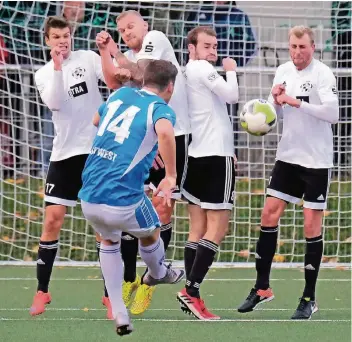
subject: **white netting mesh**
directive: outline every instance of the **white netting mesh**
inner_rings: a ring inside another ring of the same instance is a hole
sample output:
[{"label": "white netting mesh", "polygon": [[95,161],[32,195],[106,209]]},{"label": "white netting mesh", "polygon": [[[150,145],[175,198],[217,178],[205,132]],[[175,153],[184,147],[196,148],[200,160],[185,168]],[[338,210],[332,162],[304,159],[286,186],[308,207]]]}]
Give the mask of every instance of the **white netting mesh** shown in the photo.
[{"label": "white netting mesh", "polygon": [[[188,30],[199,24],[215,24],[219,40],[220,56],[233,56],[239,65],[240,105],[253,98],[267,97],[271,86],[276,67],[288,60],[287,35],[289,27],[298,24],[310,25],[316,33],[316,56],[332,67],[338,79],[341,110],[339,124],[334,126],[336,166],[330,192],[329,210],[325,212],[324,227],[325,238],[324,261],[349,262],[351,255],[352,198],[351,173],[351,2],[303,1],[297,6],[296,2],[257,2],[237,1],[237,9],[233,1],[216,8],[212,2],[109,2],[99,1],[83,3],[81,11],[70,11],[70,2],[66,3],[65,14],[73,17],[76,24],[74,39],[75,49],[95,49],[95,35],[102,29],[108,30],[124,50],[115,28],[115,16],[124,9],[137,9],[148,21],[151,28],[164,31],[172,42],[181,65],[187,62],[185,39]],[[0,261],[30,261],[35,257],[43,220],[43,183],[52,144],[53,129],[50,112],[42,103],[34,86],[33,79],[35,70],[49,60],[49,53],[45,46],[43,34],[43,24],[46,16],[64,13],[63,2],[16,2],[2,1],[0,9],[0,60],[1,64],[0,132]],[[236,188],[236,203],[233,213],[230,232],[221,246],[216,261],[227,262],[254,261],[255,243],[258,233],[265,183],[273,164],[280,128],[264,138],[254,138],[239,130],[236,106],[229,106],[233,123],[239,166]],[[60,260],[95,261],[96,257],[93,231],[86,223],[78,207],[68,212],[61,235]],[[290,263],[302,261],[304,253],[303,218],[301,209],[290,206],[280,224],[280,236],[276,260]],[[174,218],[174,232],[168,254],[169,259],[180,260],[183,256],[183,248],[188,228],[188,219],[185,204],[177,202]],[[102,92],[106,95],[108,91],[102,87]],[[243,10],[247,17],[236,9]]]}]

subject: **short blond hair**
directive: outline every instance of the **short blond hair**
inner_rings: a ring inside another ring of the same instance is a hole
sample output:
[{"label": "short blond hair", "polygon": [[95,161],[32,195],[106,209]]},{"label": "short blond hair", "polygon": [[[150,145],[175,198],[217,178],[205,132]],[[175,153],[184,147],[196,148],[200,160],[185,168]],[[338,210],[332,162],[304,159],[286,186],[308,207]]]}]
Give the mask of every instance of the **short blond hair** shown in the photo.
[{"label": "short blond hair", "polygon": [[144,20],[142,16],[138,11],[132,10],[128,10],[126,11],[125,11],[119,14],[116,19],[116,23],[117,23],[122,19],[128,15],[134,15],[138,17],[143,20]]},{"label": "short blond hair", "polygon": [[288,36],[289,40],[292,34],[298,38],[302,38],[306,33],[309,37],[312,45],[313,43],[314,45],[314,34],[313,30],[309,27],[308,27],[301,25],[298,26],[296,26],[290,29]]}]

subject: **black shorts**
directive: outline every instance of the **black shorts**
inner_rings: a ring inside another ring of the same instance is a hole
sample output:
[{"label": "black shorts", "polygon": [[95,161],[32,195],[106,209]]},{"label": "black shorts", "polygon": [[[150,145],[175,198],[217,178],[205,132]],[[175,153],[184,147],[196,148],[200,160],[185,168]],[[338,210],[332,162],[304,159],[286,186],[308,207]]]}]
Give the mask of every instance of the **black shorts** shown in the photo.
[{"label": "black shorts", "polygon": [[77,196],[82,186],[82,173],[88,154],[83,155],[79,155],[71,157],[70,158],[58,161],[51,161],[50,163],[45,186],[45,195],[44,199],[47,205],[57,204],[72,207],[76,206],[77,202]]},{"label": "black shorts", "polygon": [[235,174],[234,161],[234,157],[216,156],[210,156],[206,157],[201,157],[197,158],[191,157],[188,158],[188,165],[186,178],[183,187],[182,193],[189,203],[197,205],[204,209],[220,210],[225,209],[232,210],[234,199]]},{"label": "black shorts", "polygon": [[331,171],[330,169],[320,169],[306,168],[299,165],[287,163],[279,160],[274,165],[267,189],[267,195],[278,198],[290,203],[299,204],[303,199],[305,208],[321,210],[326,209],[327,198]]},{"label": "black shorts", "polygon": [[[190,135],[181,135],[175,137],[176,143],[176,160],[177,178],[176,182],[177,188],[172,194],[172,199],[181,199],[181,191],[185,179],[187,167],[188,152],[188,148],[190,141]],[[157,170],[151,167],[149,178],[145,182],[145,190],[150,189],[155,190],[158,186],[161,181],[165,176],[165,169],[161,168]]]}]

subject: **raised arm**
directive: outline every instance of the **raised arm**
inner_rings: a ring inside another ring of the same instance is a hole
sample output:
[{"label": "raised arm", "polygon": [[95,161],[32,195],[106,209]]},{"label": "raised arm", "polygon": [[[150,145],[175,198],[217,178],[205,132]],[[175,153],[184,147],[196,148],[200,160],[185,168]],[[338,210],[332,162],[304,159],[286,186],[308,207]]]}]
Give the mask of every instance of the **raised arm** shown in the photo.
[{"label": "raised arm", "polygon": [[[100,53],[102,69],[106,85],[111,89],[118,89],[126,82],[131,79],[131,73],[124,70],[122,65],[118,63],[118,66],[114,65],[112,57],[118,55],[120,52],[116,44],[113,40],[111,36],[105,31],[101,31],[96,38],[96,43],[98,47]],[[128,59],[122,54],[126,59]]]},{"label": "raised arm", "polygon": [[141,50],[137,55],[137,63],[130,62],[125,55],[119,51],[115,52],[115,59],[120,67],[130,70],[131,74],[131,79],[136,83],[142,85],[143,75],[144,70],[149,61],[162,59],[165,52],[171,44],[165,34],[159,31],[151,31],[144,37]]},{"label": "raised arm", "polygon": [[[143,73],[141,69],[139,69],[137,63],[132,62],[121,52],[109,33],[105,31],[102,31],[96,35],[96,43],[98,47],[101,59],[102,69],[107,86],[111,89],[117,89],[121,87],[127,81],[131,80],[138,86],[142,86]],[[121,76],[121,69],[128,70],[128,76],[124,71]],[[113,58],[116,62],[114,64]]]},{"label": "raised arm", "polygon": [[234,104],[238,102],[239,94],[238,89],[238,85],[236,71],[236,61],[230,58],[224,58],[223,61],[223,67],[226,72],[227,82],[218,74],[216,70],[209,62],[205,61],[202,65],[202,70],[200,70],[200,75],[201,79],[206,86],[213,92],[226,102],[230,104]]},{"label": "raised arm", "polygon": [[53,61],[53,65],[52,76],[42,74],[40,71],[35,74],[35,82],[38,90],[43,101],[51,111],[59,111],[63,102],[64,96],[64,88],[63,73],[62,68],[63,56],[61,52],[59,47],[54,47],[51,51],[51,56]]},{"label": "raised arm", "polygon": [[131,80],[137,85],[141,87],[142,86],[143,76],[143,72],[144,68],[140,68],[142,67],[137,63],[135,63],[129,60],[128,59],[120,50],[116,50],[118,51],[114,54],[114,57],[118,65],[122,68],[129,70],[131,76]]}]

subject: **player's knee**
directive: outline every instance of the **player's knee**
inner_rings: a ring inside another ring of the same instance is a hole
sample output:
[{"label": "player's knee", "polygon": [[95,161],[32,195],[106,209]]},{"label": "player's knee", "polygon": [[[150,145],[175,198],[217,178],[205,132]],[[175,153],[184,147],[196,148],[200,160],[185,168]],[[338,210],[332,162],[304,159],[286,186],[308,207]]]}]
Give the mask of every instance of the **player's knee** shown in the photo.
[{"label": "player's knee", "polygon": [[194,242],[199,242],[199,240],[203,238],[207,232],[207,227],[206,222],[205,220],[203,225],[202,222],[203,221],[195,222],[194,221],[194,220],[190,222],[190,225],[189,236],[188,240]]},{"label": "player's knee", "polygon": [[304,222],[304,229],[305,237],[307,238],[311,238],[316,237],[322,234],[322,212],[316,211],[312,211],[312,215],[305,215]]},{"label": "player's knee", "polygon": [[306,224],[304,224],[304,230],[306,239],[307,238],[313,238],[321,235],[322,234],[321,225],[317,226],[314,225],[310,223]]},{"label": "player's knee", "polygon": [[44,223],[43,234],[53,236],[53,238],[57,238],[64,221],[64,214],[60,211],[51,210],[51,211],[46,213],[45,219]]},{"label": "player's knee", "polygon": [[223,225],[213,226],[208,226],[206,234],[205,233],[204,238],[215,243],[219,245],[223,240],[227,234],[229,228],[227,223]]},{"label": "player's knee", "polygon": [[195,242],[199,242],[204,236],[206,232],[206,230],[204,229],[191,229],[189,232],[189,233],[188,241]]},{"label": "player's knee", "polygon": [[221,241],[226,235],[228,231],[229,227],[230,211],[228,210],[211,210],[207,211],[207,235],[211,234],[214,238],[214,242],[216,241],[221,242]]},{"label": "player's knee", "polygon": [[222,227],[221,231],[222,233],[222,237],[225,238],[225,237],[228,233],[229,229],[229,225],[224,225],[226,226]]},{"label": "player's knee", "polygon": [[140,245],[143,247],[147,247],[153,244],[154,242],[154,238],[152,237],[146,237],[138,239],[140,240]]},{"label": "player's knee", "polygon": [[157,230],[154,230],[153,234],[150,235],[145,237],[141,237],[139,240],[141,246],[146,247],[153,245],[156,241],[157,242],[160,237],[160,229],[155,229]]},{"label": "player's knee", "polygon": [[261,217],[261,225],[264,226],[270,227],[277,226],[281,215],[282,213],[282,209],[277,205],[266,203],[263,209]]}]

